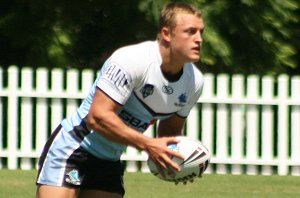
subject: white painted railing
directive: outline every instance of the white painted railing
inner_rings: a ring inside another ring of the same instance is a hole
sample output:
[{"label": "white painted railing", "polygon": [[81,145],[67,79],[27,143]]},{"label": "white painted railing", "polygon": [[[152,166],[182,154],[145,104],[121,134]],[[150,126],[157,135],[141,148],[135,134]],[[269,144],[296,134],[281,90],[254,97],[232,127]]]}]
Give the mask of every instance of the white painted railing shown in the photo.
[{"label": "white painted railing", "polygon": [[[253,75],[248,76],[223,74],[215,76],[206,73],[204,90],[198,104],[193,108],[187,121],[185,132],[188,136],[199,139],[208,147],[212,154],[211,164],[206,172],[241,174],[259,174],[300,175],[300,76],[290,77],[283,74],[277,77],[265,76],[260,77]],[[36,168],[37,160],[46,140],[62,118],[72,113],[77,107],[88,92],[95,78],[95,72],[90,70],[79,71],[74,69],[67,70],[39,68],[35,70],[24,68],[20,70],[15,66],[10,66],[7,71],[0,67],[0,168],[6,167],[10,169],[29,169]],[[146,163],[147,155],[129,147],[122,157],[127,163],[127,171],[149,171]],[[150,127],[145,134],[151,136],[155,135],[155,127]]]}]

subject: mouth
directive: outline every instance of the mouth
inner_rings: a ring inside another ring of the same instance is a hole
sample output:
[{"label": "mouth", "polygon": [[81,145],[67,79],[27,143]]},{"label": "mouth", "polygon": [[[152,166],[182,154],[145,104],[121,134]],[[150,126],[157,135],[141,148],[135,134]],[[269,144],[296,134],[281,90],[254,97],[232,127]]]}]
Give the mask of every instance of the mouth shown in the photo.
[{"label": "mouth", "polygon": [[200,46],[192,48],[192,50],[198,53],[200,52]]}]

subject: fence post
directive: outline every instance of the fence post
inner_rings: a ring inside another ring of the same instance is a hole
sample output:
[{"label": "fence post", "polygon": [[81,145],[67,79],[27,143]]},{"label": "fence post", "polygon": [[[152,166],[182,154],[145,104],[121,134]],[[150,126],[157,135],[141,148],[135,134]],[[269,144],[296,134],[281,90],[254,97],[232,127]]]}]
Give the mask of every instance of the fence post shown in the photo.
[{"label": "fence post", "polygon": [[[243,117],[244,113],[244,109],[245,105],[237,104],[233,104],[232,107],[231,124],[232,142],[231,147],[232,159],[236,160],[240,160],[243,159],[243,148],[244,126],[244,121]],[[235,99],[242,99],[244,96],[244,79],[242,75],[234,75],[232,78],[232,97]],[[232,167],[232,174],[242,174],[243,170],[242,171],[242,166],[238,164],[233,164]]]},{"label": "fence post", "polygon": [[[126,167],[126,171],[131,172],[137,172],[138,170],[137,162],[131,159],[128,160],[130,161],[127,161]],[[126,150],[126,155],[130,158],[134,158],[137,154],[138,156],[138,150],[136,148],[129,146],[128,146]]]},{"label": "fence post", "polygon": [[95,78],[92,70],[86,69],[82,71],[82,92],[86,94],[87,96],[94,82]]},{"label": "fence post", "polygon": [[[262,108],[262,119],[261,123],[262,127],[261,129],[262,133],[262,142],[261,140],[262,148],[262,159],[265,161],[270,161],[273,159],[274,155],[274,149],[273,145],[274,135],[273,136],[274,128],[274,116],[273,109],[271,105],[264,105]],[[274,83],[273,78],[269,76],[265,76],[262,80],[262,95],[263,99],[271,100],[274,96]],[[264,165],[262,168],[262,174],[265,175],[271,175],[272,173],[272,167],[270,166]]]},{"label": "fence post", "polygon": [[[226,160],[228,157],[228,119],[228,113],[227,104],[223,104],[221,103],[217,105],[217,109],[216,132],[216,155],[218,159],[222,160]],[[229,79],[227,75],[226,74],[222,74],[217,77],[217,97],[220,99],[227,99],[228,97],[228,93],[229,85],[228,81]],[[218,163],[216,172],[220,174],[225,174],[227,173],[227,169],[225,164],[219,164]]]},{"label": "fence post", "polygon": [[[0,95],[0,113],[1,111],[0,116],[0,140],[4,140],[3,139],[3,131],[4,133],[3,126],[3,120],[5,115],[3,115],[3,105],[2,96]],[[2,83],[3,75],[3,70],[0,66],[0,94],[3,91],[3,81]],[[3,146],[2,141],[0,141],[0,150],[3,151]],[[2,159],[0,156],[0,170],[3,167],[2,163]]]},{"label": "fence post", "polygon": [[[32,134],[33,130],[32,125],[32,99],[29,97],[24,97],[20,99],[21,101],[21,114],[20,118],[21,124],[20,128],[21,134],[21,152],[25,153],[29,153],[32,152]],[[33,73],[31,68],[23,68],[21,71],[21,89],[22,93],[31,93],[32,91],[32,75]],[[30,158],[25,158],[25,157],[21,159],[21,169],[26,170],[32,169],[31,168],[31,162]]]},{"label": "fence post", "polygon": [[15,66],[11,66],[8,70],[8,117],[7,121],[8,121],[7,127],[8,133],[8,169],[17,169],[17,157],[16,155],[17,151],[18,129],[18,117],[19,119],[17,107],[18,107],[18,97],[17,93],[18,89],[18,68]]},{"label": "fence post", "polygon": [[[49,124],[47,122],[47,99],[45,98],[37,98],[36,117],[36,147],[37,151],[41,152],[48,137],[47,133]],[[47,77],[48,72],[47,69],[43,68],[39,68],[38,70],[37,68],[36,85],[37,93],[41,94],[43,93],[47,93],[48,89],[47,85],[48,81],[48,75]]]},{"label": "fence post", "polygon": [[[62,99],[60,98],[52,98],[51,101],[51,131],[52,133],[61,121],[63,116],[63,108]],[[63,93],[63,73],[62,69],[61,69],[56,68],[51,71],[51,92],[56,94],[58,95]]]},{"label": "fence post", "polygon": [[280,75],[278,79],[278,97],[279,101],[278,114],[278,158],[279,162],[278,169],[278,174],[281,175],[286,175],[288,172],[287,160],[288,154],[288,106],[286,100],[287,102],[288,92],[288,77],[285,75]]},{"label": "fence post", "polygon": [[[294,161],[300,161],[300,108],[299,104],[298,106],[294,105],[296,106],[292,106],[291,113],[291,160]],[[295,100],[300,100],[300,78],[299,76],[297,77],[293,77],[291,83],[291,98]],[[294,175],[300,176],[300,167],[298,166],[292,166],[291,174]]]},{"label": "fence post", "polygon": [[[257,105],[248,105],[247,112],[247,117],[246,138],[247,136],[246,156],[248,160],[256,160],[258,157],[258,136],[259,130],[258,125],[259,127],[258,116],[258,109]],[[258,77],[254,75],[252,75],[247,78],[247,98],[250,99],[257,99],[259,91],[258,86]],[[248,165],[247,168],[247,174],[249,174],[253,175],[257,174],[257,167],[254,165]]]},{"label": "fence post", "polygon": [[186,135],[191,138],[194,139],[198,140],[199,139],[198,134],[200,133],[199,126],[199,116],[198,112],[199,112],[198,108],[198,104],[195,104],[195,105],[191,110],[187,119],[186,131]]},{"label": "fence post", "polygon": [[[79,92],[78,87],[79,84],[78,83],[79,76],[78,75],[78,71],[74,69],[71,69],[67,71],[67,93],[70,94],[75,94]],[[75,112],[78,107],[78,105],[76,99],[67,98],[67,115],[65,116],[70,116],[71,114]]]},{"label": "fence post", "polygon": [[[204,103],[200,106],[202,106],[201,110],[202,110],[201,114],[202,114],[201,118],[202,134],[202,141],[203,143],[207,148],[210,151],[212,158],[214,153],[213,148],[213,126],[214,122],[213,115],[213,105],[209,103]],[[204,86],[202,94],[200,98],[211,98],[213,97],[214,77],[212,74],[206,74],[204,77]],[[206,172],[209,173],[213,172],[211,163],[207,168]]]}]

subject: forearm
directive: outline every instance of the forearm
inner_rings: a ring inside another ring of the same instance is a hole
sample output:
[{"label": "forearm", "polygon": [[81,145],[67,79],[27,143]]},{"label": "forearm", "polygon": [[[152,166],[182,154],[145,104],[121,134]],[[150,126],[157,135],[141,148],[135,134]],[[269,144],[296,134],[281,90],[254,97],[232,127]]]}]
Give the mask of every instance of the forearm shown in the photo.
[{"label": "forearm", "polygon": [[178,136],[183,135],[183,128],[185,123],[185,119],[182,118],[176,115],[174,115],[169,118],[164,120],[161,120],[158,124],[158,135],[159,137],[166,136]]},{"label": "forearm", "polygon": [[165,130],[161,128],[162,129],[158,129],[158,137],[162,137],[175,136],[181,136],[183,135],[183,131],[182,130],[170,131]]},{"label": "forearm", "polygon": [[173,128],[173,127],[166,124],[160,123],[158,124],[157,133],[159,137],[166,136],[178,136],[183,134],[182,129],[183,128]]}]

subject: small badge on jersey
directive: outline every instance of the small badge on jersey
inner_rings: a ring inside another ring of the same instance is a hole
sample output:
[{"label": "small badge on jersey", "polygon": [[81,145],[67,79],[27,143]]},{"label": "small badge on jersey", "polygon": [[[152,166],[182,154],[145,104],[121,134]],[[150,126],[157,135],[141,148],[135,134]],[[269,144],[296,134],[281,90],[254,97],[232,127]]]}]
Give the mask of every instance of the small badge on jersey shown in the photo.
[{"label": "small badge on jersey", "polygon": [[67,176],[65,180],[68,184],[69,183],[75,185],[79,185],[81,184],[81,180],[80,179],[78,170],[74,169],[72,170],[65,175]]},{"label": "small badge on jersey", "polygon": [[176,107],[177,106],[182,107],[186,104],[187,101],[187,97],[186,93],[182,93],[178,98],[179,102],[178,103],[174,103]]},{"label": "small badge on jersey", "polygon": [[163,85],[162,90],[162,92],[168,95],[171,95],[173,92],[173,88],[169,86],[165,85]]},{"label": "small badge on jersey", "polygon": [[145,84],[140,91],[142,93],[143,97],[144,98],[145,98],[153,94],[154,90],[153,92],[154,88],[154,86],[150,84]]}]

